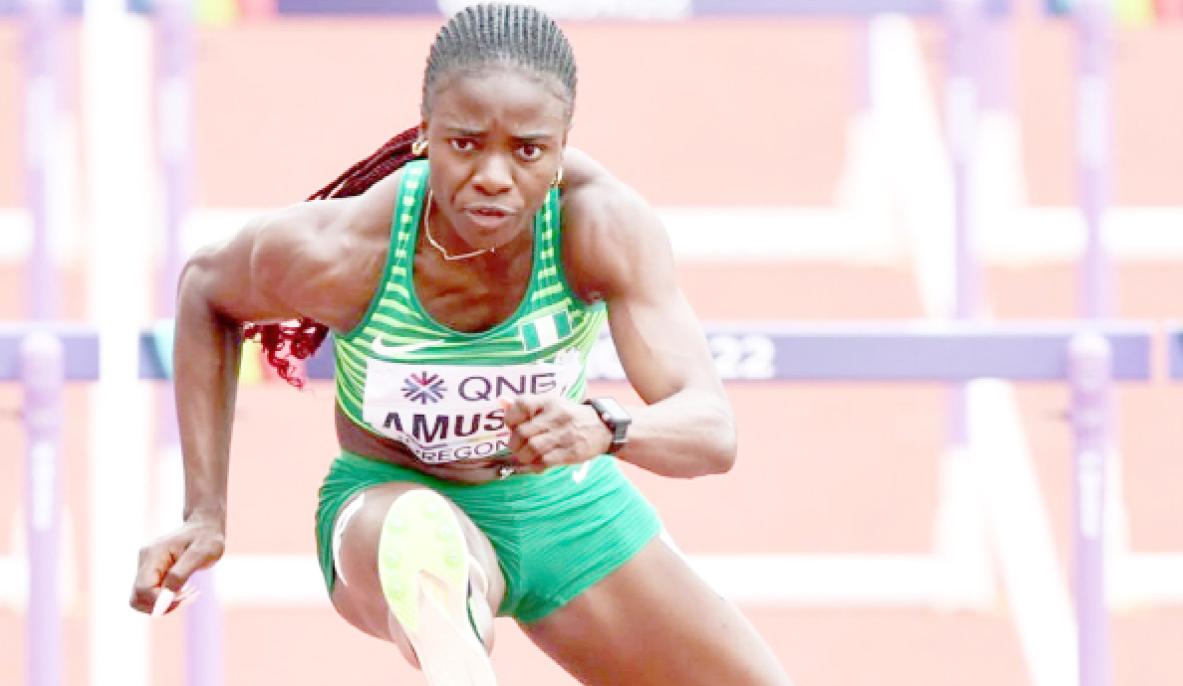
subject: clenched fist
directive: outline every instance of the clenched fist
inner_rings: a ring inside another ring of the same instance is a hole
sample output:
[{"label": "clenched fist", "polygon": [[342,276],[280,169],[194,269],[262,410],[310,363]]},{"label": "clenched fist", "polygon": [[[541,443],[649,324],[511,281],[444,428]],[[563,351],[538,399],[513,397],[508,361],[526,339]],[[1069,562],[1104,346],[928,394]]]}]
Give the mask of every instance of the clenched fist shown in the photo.
[{"label": "clenched fist", "polygon": [[555,395],[524,395],[511,399],[501,398],[507,425],[512,431],[509,446],[517,473],[540,473],[551,467],[585,462],[604,453],[610,447],[612,435],[593,408]]}]

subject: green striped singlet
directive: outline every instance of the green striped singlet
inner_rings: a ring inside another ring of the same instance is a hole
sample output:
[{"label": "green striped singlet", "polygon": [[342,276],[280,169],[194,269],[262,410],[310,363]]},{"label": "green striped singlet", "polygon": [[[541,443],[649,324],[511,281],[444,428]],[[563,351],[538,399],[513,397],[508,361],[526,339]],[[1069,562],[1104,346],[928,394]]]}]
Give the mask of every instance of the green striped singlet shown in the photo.
[{"label": "green striped singlet", "polygon": [[558,190],[552,190],[534,220],[533,271],[528,289],[516,312],[501,324],[480,333],[459,332],[433,320],[415,295],[412,268],[429,170],[426,160],[406,164],[394,212],[390,251],[384,271],[386,275],[361,323],[351,331],[335,338],[337,403],[348,418],[370,432],[399,441],[424,463],[438,464],[506,455],[509,435],[498,398],[529,394],[558,393],[571,400],[581,400],[586,389],[586,361],[607,316],[603,303],[585,304],[571,291],[565,279],[560,258],[560,214]]}]

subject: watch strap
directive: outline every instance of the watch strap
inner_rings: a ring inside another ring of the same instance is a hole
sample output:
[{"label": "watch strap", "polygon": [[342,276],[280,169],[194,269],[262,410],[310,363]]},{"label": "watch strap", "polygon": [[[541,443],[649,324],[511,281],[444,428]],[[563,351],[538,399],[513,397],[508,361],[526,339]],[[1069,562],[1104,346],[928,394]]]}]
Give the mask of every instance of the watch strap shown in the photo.
[{"label": "watch strap", "polygon": [[596,412],[601,421],[612,432],[612,439],[606,454],[617,454],[627,443],[627,430],[632,418],[624,410],[622,406],[614,400],[609,398],[592,398],[585,400],[585,404],[591,406]]}]

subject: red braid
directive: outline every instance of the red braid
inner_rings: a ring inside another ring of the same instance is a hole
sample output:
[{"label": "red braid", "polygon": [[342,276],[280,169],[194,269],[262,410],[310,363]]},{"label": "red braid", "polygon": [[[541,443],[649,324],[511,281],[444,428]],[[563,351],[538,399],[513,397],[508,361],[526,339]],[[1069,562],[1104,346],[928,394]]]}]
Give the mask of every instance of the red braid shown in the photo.
[{"label": "red braid", "polygon": [[[246,323],[244,331],[245,338],[258,340],[265,351],[268,363],[289,383],[299,389],[304,381],[297,377],[295,366],[291,359],[303,360],[314,354],[328,334],[328,327],[305,316],[294,323],[270,324]],[[418,137],[418,128],[411,128],[395,136],[367,158],[354,165],[329,184],[312,195],[308,200],[351,197],[359,195],[413,159],[412,145]]]}]

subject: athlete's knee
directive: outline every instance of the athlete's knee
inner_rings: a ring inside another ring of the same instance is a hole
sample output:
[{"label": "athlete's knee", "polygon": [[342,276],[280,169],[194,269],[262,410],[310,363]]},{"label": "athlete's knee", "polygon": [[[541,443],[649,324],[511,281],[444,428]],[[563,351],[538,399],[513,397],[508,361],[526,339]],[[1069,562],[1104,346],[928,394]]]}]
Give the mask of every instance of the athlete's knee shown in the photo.
[{"label": "athlete's knee", "polygon": [[373,572],[376,566],[376,551],[383,520],[391,505],[410,490],[424,488],[416,484],[388,483],[371,487],[357,494],[342,506],[333,524],[330,541],[335,579],[337,585],[358,586],[364,589],[376,587],[376,578]]}]

